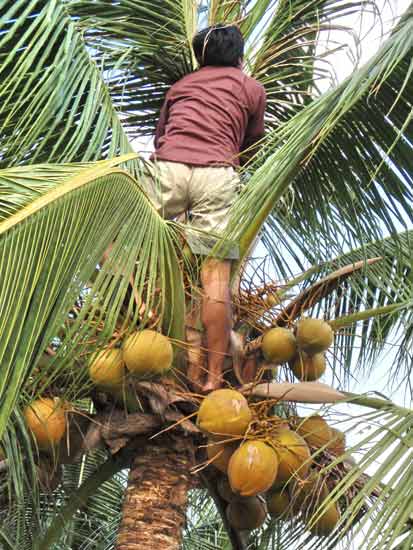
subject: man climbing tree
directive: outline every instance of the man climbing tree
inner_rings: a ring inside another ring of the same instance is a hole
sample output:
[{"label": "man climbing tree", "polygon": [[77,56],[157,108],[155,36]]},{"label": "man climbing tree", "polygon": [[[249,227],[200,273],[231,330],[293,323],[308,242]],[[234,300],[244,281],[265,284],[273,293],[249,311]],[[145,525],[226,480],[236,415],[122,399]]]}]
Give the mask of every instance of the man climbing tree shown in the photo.
[{"label": "man climbing tree", "polygon": [[[206,256],[201,269],[201,282],[203,290],[201,321],[206,332],[207,374],[205,381],[202,353],[195,353],[196,362],[189,361],[188,377],[195,387],[210,391],[221,386],[224,359],[228,351],[231,328],[230,281],[231,260],[238,258],[236,247],[226,248],[224,256],[213,258],[211,252],[216,240],[225,230],[229,210],[235,198],[239,182],[236,169],[246,158],[251,148],[264,134],[264,116],[266,97],[263,86],[242,71],[244,42],[241,32],[236,25],[215,25],[199,32],[193,39],[193,49],[200,68],[174,84],[167,93],[156,130],[150,194],[155,205],[165,218],[172,219],[186,213],[188,224],[187,239],[192,252],[197,255]],[[188,319],[189,326],[194,324],[194,319]]]}]

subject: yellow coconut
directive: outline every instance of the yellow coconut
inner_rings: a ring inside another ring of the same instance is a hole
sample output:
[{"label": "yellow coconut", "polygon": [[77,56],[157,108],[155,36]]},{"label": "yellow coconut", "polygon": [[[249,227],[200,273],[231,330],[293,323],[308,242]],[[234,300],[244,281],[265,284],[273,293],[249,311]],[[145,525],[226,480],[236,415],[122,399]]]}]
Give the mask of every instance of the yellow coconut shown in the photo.
[{"label": "yellow coconut", "polygon": [[297,343],[300,350],[312,355],[325,351],[329,348],[333,341],[333,332],[330,325],[323,320],[307,318],[308,319],[302,319],[298,324],[296,333]]},{"label": "yellow coconut", "polygon": [[206,449],[208,458],[212,465],[222,472],[226,474],[227,472],[229,462],[232,455],[238,447],[238,442],[226,442],[225,440],[221,440],[221,441],[216,438],[209,438]]},{"label": "yellow coconut", "polygon": [[[314,522],[310,520],[309,530],[313,535],[322,536],[327,536],[331,534],[334,530],[340,519],[340,513],[337,504],[333,503],[334,504],[329,504],[325,510],[319,518]],[[317,509],[314,514],[315,519],[318,515]]]},{"label": "yellow coconut", "polygon": [[281,302],[281,295],[276,292],[272,293],[268,293],[264,300],[265,305],[270,308],[274,307],[280,304]]},{"label": "yellow coconut", "polygon": [[277,364],[289,361],[295,356],[297,349],[296,339],[293,333],[288,329],[280,327],[271,329],[265,333],[262,342],[262,351],[266,360]]},{"label": "yellow coconut", "polygon": [[277,454],[279,461],[278,473],[275,482],[275,486],[280,486],[286,483],[293,477],[305,477],[310,467],[310,460],[311,453],[305,440],[297,433],[288,429],[282,429],[272,441]]},{"label": "yellow coconut", "polygon": [[304,352],[298,353],[290,364],[290,367],[295,377],[301,381],[314,381],[319,379],[324,373],[326,369],[326,361],[323,353],[318,353],[314,355],[309,355]]},{"label": "yellow coconut", "polygon": [[332,436],[330,441],[327,447],[328,451],[337,456],[344,454],[346,449],[346,439],[345,434],[336,428],[330,427],[330,429]]},{"label": "yellow coconut", "polygon": [[220,389],[212,392],[204,398],[199,409],[197,423],[201,430],[214,434],[227,435],[243,435],[252,419],[252,414],[247,401],[243,395],[235,390],[225,389]]},{"label": "yellow coconut", "polygon": [[238,498],[235,494],[231,489],[228,479],[225,477],[223,477],[218,480],[217,485],[217,490],[222,499],[226,501],[226,502],[230,502],[235,499]]},{"label": "yellow coconut", "polygon": [[273,484],[277,475],[278,467],[278,462],[277,455],[272,448],[262,441],[252,440],[243,444],[233,453],[228,466],[228,476],[231,487],[234,492],[242,496],[253,496],[259,493],[267,491]]},{"label": "yellow coconut", "polygon": [[286,490],[278,490],[267,494],[266,499],[267,504],[268,512],[273,518],[279,518],[287,515],[289,510],[290,505],[290,501],[289,496]]},{"label": "yellow coconut", "polygon": [[103,350],[94,356],[89,366],[89,375],[91,379],[95,384],[104,388],[117,388],[122,385],[125,374],[125,365],[122,356],[121,350],[113,348],[108,350]]},{"label": "yellow coconut", "polygon": [[248,498],[234,500],[228,504],[226,512],[229,523],[236,529],[243,530],[250,530],[258,528],[264,523],[267,512],[265,503],[257,497],[250,497]]},{"label": "yellow coconut", "polygon": [[45,398],[41,398],[34,401],[24,409],[24,414],[25,420],[28,427],[32,432],[38,446],[42,450],[50,450],[59,443],[64,434],[66,427],[65,411],[66,407],[59,399]]},{"label": "yellow coconut", "polygon": [[318,473],[314,472],[310,472],[310,474],[304,479],[294,481],[291,485],[290,491],[291,499],[291,505],[292,509],[296,514],[303,513],[306,518],[310,509],[314,509],[314,507],[318,505],[319,497],[323,486],[323,482]]},{"label": "yellow coconut", "polygon": [[161,374],[170,369],[173,358],[173,351],[171,343],[167,337],[153,330],[146,329],[131,334],[125,341],[122,355],[127,367],[132,373],[138,375],[151,374]]},{"label": "yellow coconut", "polygon": [[296,431],[303,437],[309,446],[319,448],[327,445],[333,440],[333,435],[330,427],[322,417],[318,415],[313,415],[305,418],[298,418],[297,421]]}]

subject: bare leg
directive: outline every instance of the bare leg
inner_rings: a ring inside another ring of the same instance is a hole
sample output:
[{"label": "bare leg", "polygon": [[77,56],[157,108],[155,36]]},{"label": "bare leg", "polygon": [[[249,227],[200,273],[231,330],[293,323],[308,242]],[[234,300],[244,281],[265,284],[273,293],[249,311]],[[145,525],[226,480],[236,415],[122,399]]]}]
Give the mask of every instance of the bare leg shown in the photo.
[{"label": "bare leg", "polygon": [[204,355],[202,349],[202,333],[194,328],[186,327],[186,341],[188,345],[187,356],[188,365],[187,376],[192,387],[196,391],[202,389],[205,370],[204,365]]},{"label": "bare leg", "polygon": [[228,350],[231,330],[232,326],[230,292],[229,282],[231,265],[230,261],[207,260],[201,270],[201,279],[204,295],[203,297],[201,319],[206,331],[206,335],[208,354],[208,373],[204,391],[210,391],[219,388],[222,384],[222,374],[224,361]]}]

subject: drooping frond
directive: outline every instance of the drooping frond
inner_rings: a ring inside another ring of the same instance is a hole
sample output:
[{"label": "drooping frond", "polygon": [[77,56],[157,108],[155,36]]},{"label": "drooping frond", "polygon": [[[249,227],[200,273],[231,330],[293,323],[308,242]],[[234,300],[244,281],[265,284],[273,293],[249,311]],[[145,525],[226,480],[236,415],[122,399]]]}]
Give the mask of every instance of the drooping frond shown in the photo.
[{"label": "drooping frond", "polygon": [[[54,338],[59,335],[61,342],[58,347],[59,366],[69,368],[77,356],[88,351],[88,339],[92,334],[98,343],[107,341],[114,333],[121,307],[125,307],[126,325],[116,329],[126,331],[138,323],[141,304],[132,296],[127,297],[128,284],[138,261],[139,268],[134,280],[134,290],[147,300],[147,310],[141,322],[147,321],[157,293],[156,316],[152,322],[164,323],[164,330],[178,338],[182,337],[184,300],[181,273],[175,251],[178,235],[175,229],[158,215],[140,187],[127,173],[98,163],[43,195],[24,208],[0,223],[0,269],[2,284],[0,290],[0,356],[2,365],[0,423],[0,433],[4,432],[11,412],[28,381],[27,391],[33,398],[43,385],[52,383],[38,371],[34,379],[36,365]],[[72,373],[72,382],[64,389],[77,395],[80,382],[87,372],[76,368]],[[92,275],[106,250],[108,258],[91,284]],[[53,360],[53,378],[59,375]],[[74,308],[74,314],[68,321],[68,313]],[[28,178],[27,169],[21,172]]]},{"label": "drooping frond", "polygon": [[[48,164],[4,169],[0,171],[0,221],[4,220],[47,192],[64,183],[83,172],[91,169],[91,164],[85,163],[69,164],[58,165]],[[132,154],[119,157],[106,161],[99,161],[93,164],[96,168],[101,168],[105,167],[110,168],[120,165],[128,167],[128,160],[132,160],[137,158],[137,154]]]},{"label": "drooping frond", "polygon": [[50,2],[46,0],[6,0],[0,6],[0,167],[49,162],[69,162],[95,160],[104,157],[112,157],[132,150],[121,124],[121,120],[110,96],[99,66],[94,62],[80,32],[70,18],[62,1]]},{"label": "drooping frond", "polygon": [[[410,168],[411,148],[409,139],[411,134],[410,113],[410,86],[413,16],[409,11],[399,27],[385,43],[373,59],[336,89],[323,95],[270,135],[264,144],[258,157],[263,159],[262,166],[257,165],[247,186],[234,208],[232,224],[233,234],[239,237],[244,255],[268,216],[273,215],[273,228],[278,227],[278,235],[283,231],[294,239],[304,257],[308,254],[315,261],[357,246],[362,242],[382,238],[383,226],[394,231],[396,221],[412,220]],[[283,258],[277,257],[277,263],[281,263]]]},{"label": "drooping frond", "polygon": [[85,40],[96,63],[100,66],[117,110],[122,113],[122,122],[131,137],[138,135],[153,135],[160,109],[167,89],[178,79],[194,69],[190,45],[197,26],[197,2],[193,0],[134,0],[127,2],[113,2],[106,0],[99,0],[93,3],[81,0],[67,0],[66,5],[78,29],[84,33]]},{"label": "drooping frond", "polygon": [[[258,2],[251,8],[251,12],[260,10],[264,4],[268,4],[262,15],[265,21],[261,33],[254,37],[253,43],[249,50],[252,75],[265,85],[268,97],[267,114],[267,124],[272,129],[276,129],[280,123],[285,122],[305,106],[312,102],[318,90],[318,80],[327,77],[334,81],[335,76],[333,69],[324,59],[329,48],[336,50],[346,46],[344,36],[342,44],[328,44],[328,39],[333,29],[337,26],[347,37],[347,41],[358,43],[351,28],[346,29],[342,24],[345,17],[359,13],[361,17],[363,12],[378,13],[376,2],[331,2],[323,0],[308,1],[304,0],[292,0],[294,1]],[[253,14],[246,18],[246,26]]]}]

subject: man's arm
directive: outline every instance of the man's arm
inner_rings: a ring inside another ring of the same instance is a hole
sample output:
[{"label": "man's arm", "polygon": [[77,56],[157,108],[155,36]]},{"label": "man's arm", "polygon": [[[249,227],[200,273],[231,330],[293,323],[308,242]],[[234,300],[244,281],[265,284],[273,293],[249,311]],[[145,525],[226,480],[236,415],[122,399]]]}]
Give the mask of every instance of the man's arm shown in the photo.
[{"label": "man's arm", "polygon": [[266,96],[265,89],[260,85],[258,99],[257,99],[254,110],[250,116],[246,130],[245,136],[240,153],[240,162],[241,166],[245,165],[256,152],[257,150],[257,146],[253,147],[264,135],[265,131],[264,124],[264,115],[266,107]]}]

